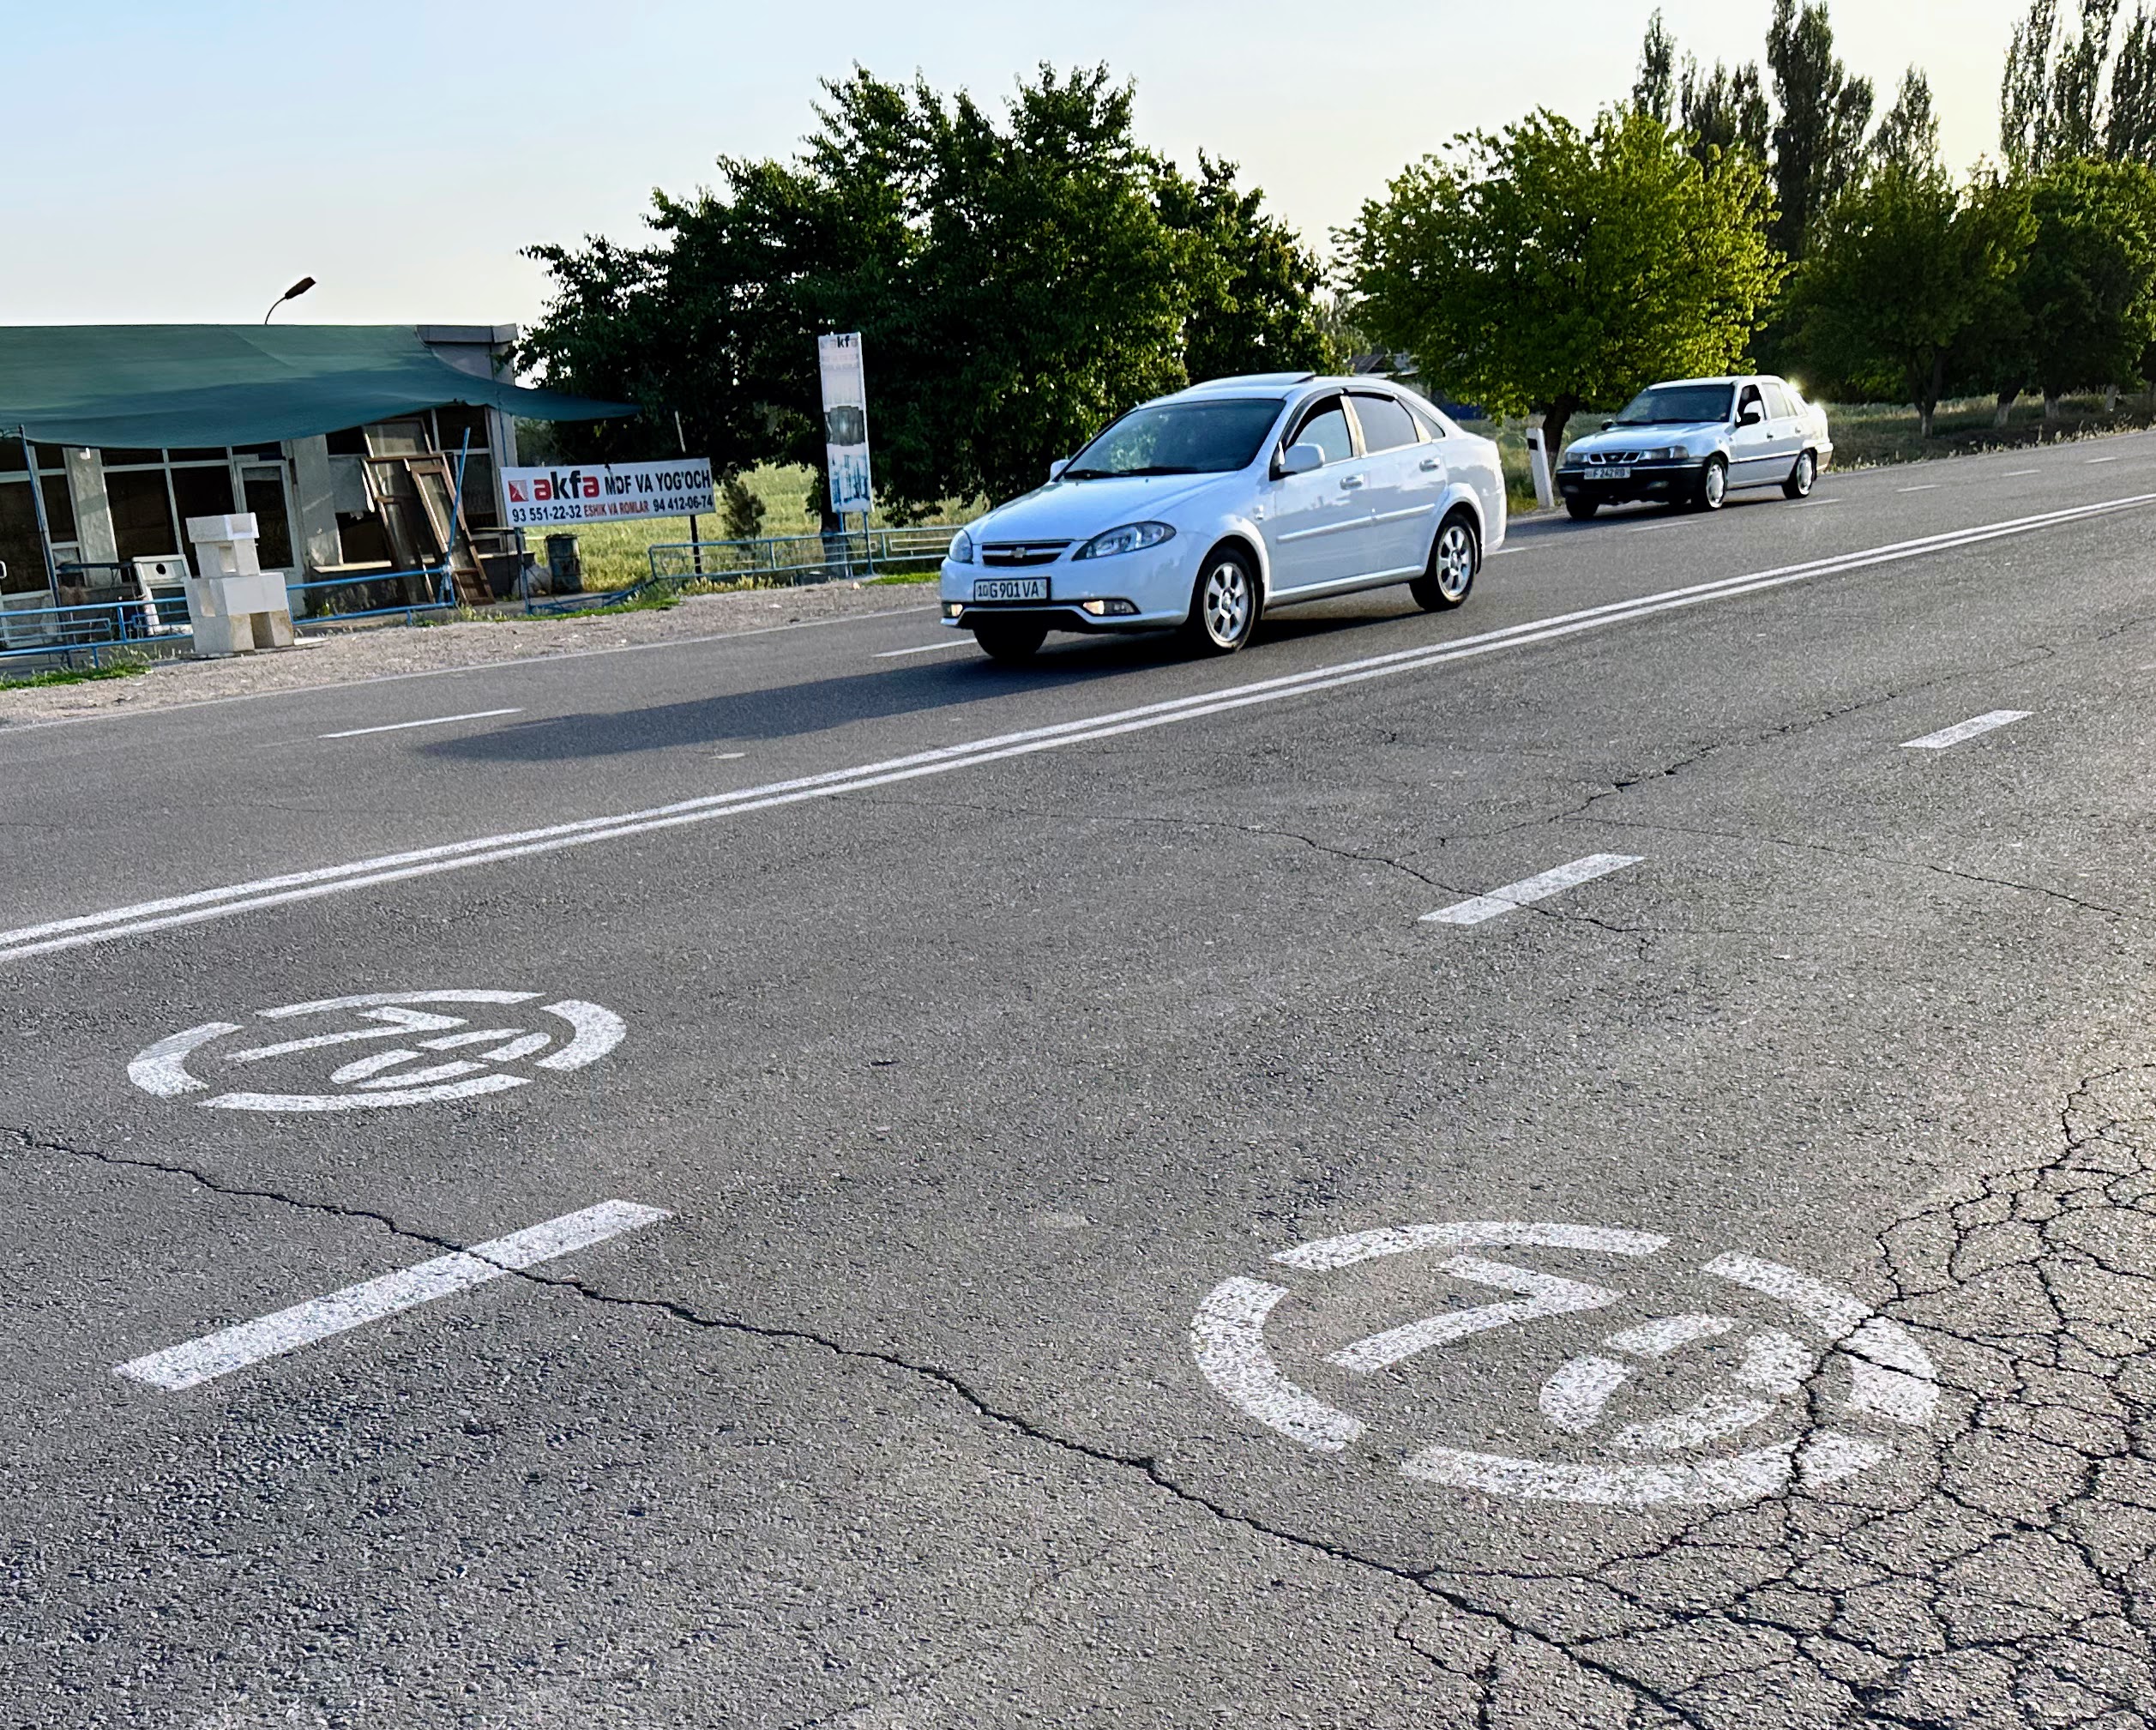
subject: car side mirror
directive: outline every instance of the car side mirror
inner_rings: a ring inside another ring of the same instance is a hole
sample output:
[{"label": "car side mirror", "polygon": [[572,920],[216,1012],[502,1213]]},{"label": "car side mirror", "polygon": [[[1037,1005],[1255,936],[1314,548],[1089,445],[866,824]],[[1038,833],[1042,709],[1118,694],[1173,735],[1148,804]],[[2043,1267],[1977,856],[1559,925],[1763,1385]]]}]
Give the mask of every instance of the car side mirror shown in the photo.
[{"label": "car side mirror", "polygon": [[1605,431],[1611,430],[1616,424],[1614,419],[1604,419],[1600,424],[1600,429]]},{"label": "car side mirror", "polygon": [[1052,461],[1048,467],[1048,480],[1052,483],[1059,479],[1070,464],[1072,459],[1065,458]]},{"label": "car side mirror", "polygon": [[1763,409],[1758,404],[1748,405],[1740,412],[1737,424],[1740,427],[1749,426],[1762,424],[1765,419]]},{"label": "car side mirror", "polygon": [[1322,448],[1313,443],[1299,443],[1286,448],[1282,454],[1279,466],[1279,473],[1283,477],[1308,473],[1321,468],[1326,461]]}]

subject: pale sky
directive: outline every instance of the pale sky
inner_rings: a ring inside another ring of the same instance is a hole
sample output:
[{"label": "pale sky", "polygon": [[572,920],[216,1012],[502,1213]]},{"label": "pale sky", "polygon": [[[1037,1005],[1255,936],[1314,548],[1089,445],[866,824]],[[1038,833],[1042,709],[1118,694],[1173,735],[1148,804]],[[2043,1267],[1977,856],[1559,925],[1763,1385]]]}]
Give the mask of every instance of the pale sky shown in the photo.
[{"label": "pale sky", "polygon": [[[518,248],[599,233],[634,241],[653,185],[682,193],[712,180],[714,157],[787,154],[809,125],[818,80],[861,63],[877,74],[998,97],[1039,62],[1107,63],[1137,83],[1141,139],[1190,166],[1200,147],[1237,161],[1281,213],[1321,245],[1403,166],[1463,129],[1499,126],[1541,105],[1583,118],[1629,89],[1651,0],[1494,4],[1489,0],[1364,0],[1350,7],[1282,0],[1084,0],[1057,7],[956,0],[822,0],[794,6],[653,0],[370,0],[364,7],[310,0],[107,0],[90,6],[0,0],[7,100],[0,180],[8,212],[0,322],[250,321],[303,274],[322,285],[277,316],[304,322],[526,322],[541,307],[545,278]],[[1930,73],[1949,160],[1960,167],[1996,150],[1996,96],[2007,39],[2026,0],[1839,0],[1833,10],[1842,57],[1880,85],[1882,106],[1910,61]],[[1757,58],[1771,0],[1665,0],[1679,45],[1705,58]]]}]

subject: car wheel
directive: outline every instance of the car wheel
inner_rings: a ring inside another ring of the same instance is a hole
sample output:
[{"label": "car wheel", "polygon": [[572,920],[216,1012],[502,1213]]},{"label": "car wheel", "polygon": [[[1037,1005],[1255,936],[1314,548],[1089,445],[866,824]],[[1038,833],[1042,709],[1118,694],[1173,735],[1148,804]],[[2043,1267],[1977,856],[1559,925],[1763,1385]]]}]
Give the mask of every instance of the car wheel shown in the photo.
[{"label": "car wheel", "polygon": [[1722,457],[1716,455],[1709,458],[1703,467],[1695,487],[1694,502],[1697,508],[1707,511],[1719,511],[1724,505],[1727,492],[1727,464]]},{"label": "car wheel", "polygon": [[1565,500],[1568,513],[1573,520],[1580,521],[1591,521],[1595,517],[1599,507],[1599,501],[1591,498],[1575,497]]},{"label": "car wheel", "polygon": [[973,627],[979,647],[988,655],[999,662],[1019,663],[1028,660],[1040,649],[1048,630],[1045,624],[1017,621],[988,621]]},{"label": "car wheel", "polygon": [[1209,554],[1194,586],[1191,610],[1183,634],[1188,645],[1199,653],[1212,655],[1232,654],[1243,648],[1251,637],[1260,609],[1260,588],[1255,566],[1247,554],[1231,546]]},{"label": "car wheel", "polygon": [[1792,473],[1783,485],[1784,496],[1790,500],[1798,500],[1809,496],[1814,486],[1818,471],[1816,455],[1808,449],[1800,455]]},{"label": "car wheel", "polygon": [[1480,548],[1472,521],[1463,513],[1449,516],[1439,530],[1425,574],[1410,582],[1411,594],[1425,611],[1440,612],[1456,608],[1468,598],[1480,561]]}]

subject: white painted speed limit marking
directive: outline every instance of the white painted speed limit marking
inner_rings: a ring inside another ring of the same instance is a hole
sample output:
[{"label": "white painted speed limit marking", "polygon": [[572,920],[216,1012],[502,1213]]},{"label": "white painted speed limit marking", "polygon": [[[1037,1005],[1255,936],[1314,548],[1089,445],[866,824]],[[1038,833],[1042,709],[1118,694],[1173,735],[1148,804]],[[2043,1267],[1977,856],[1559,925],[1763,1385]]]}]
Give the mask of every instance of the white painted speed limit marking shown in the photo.
[{"label": "white painted speed limit marking", "polygon": [[[1398,1257],[1430,1257],[1417,1271],[1426,1280],[1516,1292],[1521,1300],[1441,1310],[1335,1343],[1303,1345],[1306,1377],[1419,1374],[1471,1395],[1501,1381],[1486,1358],[1454,1368],[1445,1348],[1499,1332],[1522,1369],[1549,1354],[1532,1408],[1557,1450],[1591,1449],[1599,1458],[1522,1457],[1461,1444],[1473,1438],[1403,1438],[1400,1473],[1416,1480],[1524,1499],[1638,1506],[1660,1503],[1737,1504],[1841,1480],[1893,1458],[1892,1431],[1926,1427],[1938,1403],[1937,1370],[1916,1338],[1850,1294],[1792,1268],[1735,1252],[1690,1267],[1648,1265],[1670,1245],[1660,1234],[1566,1223],[1469,1221],[1382,1228],[1300,1244],[1271,1258],[1308,1282],[1232,1277],[1213,1289],[1192,1322],[1192,1345],[1199,1371],[1216,1391],[1255,1420],[1316,1451],[1336,1453],[1372,1434],[1382,1420],[1358,1413],[1355,1382],[1315,1391],[1293,1380],[1275,1355],[1268,1329],[1302,1297],[1335,1329],[1341,1299],[1325,1292],[1327,1277]],[[1586,1316],[1653,1300],[1655,1291],[1769,1299],[1810,1335],[1711,1309],[1676,1309],[1626,1323],[1568,1356],[1563,1343]],[[1638,1272],[1613,1269],[1629,1289],[1458,1251],[1498,1247],[1628,1259]],[[1699,1358],[1723,1379],[1674,1409],[1654,1409],[1665,1396],[1638,1390],[1642,1371],[1666,1363],[1653,1379],[1665,1385]],[[1846,1414],[1828,1428],[1815,1410],[1838,1408]],[[1756,1444],[1739,1452],[1722,1450],[1748,1433]]]},{"label": "white painted speed limit marking", "polygon": [[[492,1011],[533,1003],[538,992],[478,989],[370,992],[256,1010],[257,1022],[310,1024],[336,1016],[345,1022],[327,1031],[217,1051],[218,1043],[249,1030],[238,1022],[209,1022],[166,1037],[141,1052],[129,1064],[129,1079],[146,1092],[170,1100],[211,1091],[214,1084],[196,1073],[190,1063],[214,1062],[225,1066],[283,1064],[282,1060],[370,1044],[382,1046],[316,1076],[316,1091],[232,1089],[195,1102],[209,1108],[268,1112],[322,1112],[403,1106],[469,1098],[524,1087],[544,1073],[580,1070],[613,1050],[627,1034],[622,1019],[598,1004],[569,998],[538,1006],[539,1028]],[[485,1006],[491,1012],[477,1017],[426,1006]]]},{"label": "white painted speed limit marking", "polygon": [[114,1373],[170,1391],[184,1390],[243,1367],[599,1243],[671,1216],[665,1210],[611,1199],[588,1209],[370,1281],[123,1364]]}]

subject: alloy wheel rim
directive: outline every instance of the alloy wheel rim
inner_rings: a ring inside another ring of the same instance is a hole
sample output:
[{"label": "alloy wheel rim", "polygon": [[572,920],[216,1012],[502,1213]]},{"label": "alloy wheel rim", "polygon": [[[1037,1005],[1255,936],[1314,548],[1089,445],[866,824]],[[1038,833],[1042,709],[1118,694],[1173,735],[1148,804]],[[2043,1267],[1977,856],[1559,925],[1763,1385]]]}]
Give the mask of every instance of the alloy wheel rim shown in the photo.
[{"label": "alloy wheel rim", "polygon": [[1247,625],[1250,615],[1249,582],[1239,566],[1225,560],[1208,576],[1204,599],[1204,617],[1207,631],[1214,643],[1225,647],[1237,643]]},{"label": "alloy wheel rim", "polygon": [[1809,494],[1814,484],[1816,472],[1815,461],[1808,452],[1800,459],[1798,484],[1800,495]]},{"label": "alloy wheel rim", "polygon": [[1709,464],[1705,481],[1706,496],[1710,504],[1719,504],[1725,491],[1725,478],[1719,464]]},{"label": "alloy wheel rim", "polygon": [[1437,564],[1437,576],[1440,591],[1447,600],[1456,600],[1465,594],[1472,576],[1472,561],[1470,539],[1464,528],[1455,524],[1445,531],[1440,539]]}]

